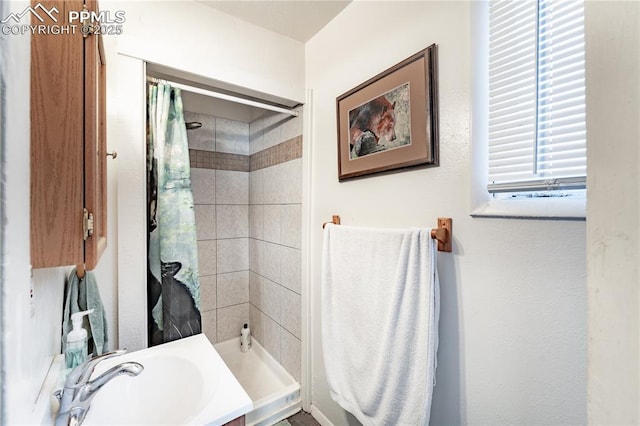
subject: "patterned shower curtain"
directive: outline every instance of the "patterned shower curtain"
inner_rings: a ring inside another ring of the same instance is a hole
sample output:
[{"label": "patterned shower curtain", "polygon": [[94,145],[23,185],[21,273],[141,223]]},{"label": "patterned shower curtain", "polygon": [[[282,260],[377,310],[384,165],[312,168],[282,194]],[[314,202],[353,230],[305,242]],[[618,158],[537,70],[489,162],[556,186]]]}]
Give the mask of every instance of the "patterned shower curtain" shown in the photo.
[{"label": "patterned shower curtain", "polygon": [[149,85],[148,110],[147,180],[148,232],[148,311],[149,345],[151,346],[201,333],[200,296],[198,277],[198,263],[194,207],[191,185],[188,145],[180,90],[163,83]]}]

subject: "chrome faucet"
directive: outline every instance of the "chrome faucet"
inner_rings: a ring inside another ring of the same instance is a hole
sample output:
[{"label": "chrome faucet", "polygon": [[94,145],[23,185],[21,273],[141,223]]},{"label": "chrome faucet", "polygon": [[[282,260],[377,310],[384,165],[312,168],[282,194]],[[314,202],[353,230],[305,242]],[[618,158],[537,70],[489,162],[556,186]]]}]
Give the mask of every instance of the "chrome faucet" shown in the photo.
[{"label": "chrome faucet", "polygon": [[93,358],[72,370],[67,377],[65,383],[64,388],[55,392],[54,394],[60,402],[60,406],[59,413],[56,419],[56,426],[67,425],[79,425],[83,422],[90,407],[91,401],[99,389],[112,379],[120,375],[125,374],[131,376],[136,376],[142,372],[144,368],[142,365],[136,362],[124,362],[117,365],[108,370],[93,380],[89,380],[97,364],[106,359],[124,354],[127,350],[116,350]]}]

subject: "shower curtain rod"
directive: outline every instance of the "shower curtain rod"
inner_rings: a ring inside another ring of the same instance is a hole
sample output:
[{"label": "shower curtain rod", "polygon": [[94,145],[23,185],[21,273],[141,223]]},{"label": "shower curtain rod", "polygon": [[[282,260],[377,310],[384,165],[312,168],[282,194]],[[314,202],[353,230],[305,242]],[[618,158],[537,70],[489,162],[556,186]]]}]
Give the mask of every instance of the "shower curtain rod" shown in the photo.
[{"label": "shower curtain rod", "polygon": [[165,82],[173,87],[190,92],[224,100],[272,111],[288,114],[294,116],[299,116],[299,112],[289,109],[283,108],[260,102],[220,93],[213,91],[191,86],[162,79],[158,79],[153,77],[147,77],[147,81],[155,83],[161,82]]}]

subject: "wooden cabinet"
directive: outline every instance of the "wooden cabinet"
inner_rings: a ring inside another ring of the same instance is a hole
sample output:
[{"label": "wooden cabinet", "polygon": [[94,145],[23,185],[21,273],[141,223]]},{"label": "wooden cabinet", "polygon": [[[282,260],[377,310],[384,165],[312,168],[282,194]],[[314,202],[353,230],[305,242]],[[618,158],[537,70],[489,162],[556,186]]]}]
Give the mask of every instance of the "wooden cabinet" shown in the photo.
[{"label": "wooden cabinet", "polygon": [[225,424],[224,426],[245,426],[245,417],[244,415],[242,416],[237,418]]},{"label": "wooden cabinet", "polygon": [[84,264],[88,270],[94,268],[106,246],[106,82],[104,52],[101,36],[96,34],[83,36],[80,22],[68,22],[70,11],[97,10],[97,2],[93,0],[34,1],[32,7],[40,5],[55,14],[53,19],[43,23],[33,16],[32,25],[56,25],[60,28],[67,25],[70,30],[63,33],[37,33],[31,36],[31,180],[30,184],[31,216],[31,263],[34,268]]}]

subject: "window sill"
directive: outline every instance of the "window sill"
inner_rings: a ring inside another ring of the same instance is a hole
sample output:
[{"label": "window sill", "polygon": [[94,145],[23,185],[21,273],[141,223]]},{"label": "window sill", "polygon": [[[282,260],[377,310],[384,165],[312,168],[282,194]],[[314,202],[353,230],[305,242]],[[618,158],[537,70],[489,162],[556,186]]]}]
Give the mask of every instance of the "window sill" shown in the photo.
[{"label": "window sill", "polygon": [[582,221],[586,220],[586,198],[580,197],[578,198],[544,198],[522,199],[491,199],[479,206],[471,212],[471,216],[477,218],[499,218],[522,219],[565,220],[577,220]]}]

